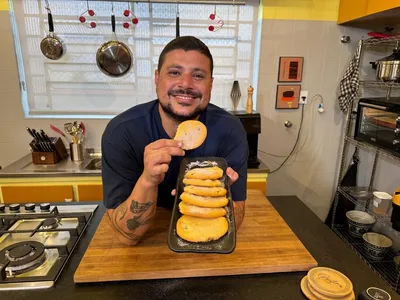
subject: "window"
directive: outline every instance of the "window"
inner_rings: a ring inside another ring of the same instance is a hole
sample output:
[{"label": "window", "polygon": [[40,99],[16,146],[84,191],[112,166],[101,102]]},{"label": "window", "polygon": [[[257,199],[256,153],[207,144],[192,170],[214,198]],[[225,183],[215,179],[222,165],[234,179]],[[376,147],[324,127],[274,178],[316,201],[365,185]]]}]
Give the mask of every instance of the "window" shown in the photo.
[{"label": "window", "polygon": [[[114,38],[110,21],[112,2],[75,0],[48,0],[53,17],[55,34],[66,44],[66,54],[60,59],[55,61],[45,58],[40,51],[40,42],[48,33],[47,13],[44,0],[13,0],[11,14],[19,67],[23,105],[26,117],[78,117],[109,118],[137,104],[155,99],[154,76],[159,54],[165,45],[176,36],[175,21],[178,5],[174,3],[128,2],[113,2],[116,19],[116,38],[129,46],[134,57],[133,66],[127,75],[117,78],[108,77],[99,70],[96,61],[96,53],[98,48],[107,41]],[[179,4],[180,28],[180,35],[195,35],[208,45],[214,59],[214,83],[211,102],[224,108],[231,108],[230,92],[234,80],[239,80],[242,96],[242,108],[247,98],[247,87],[256,85],[256,73],[254,69],[256,53],[258,3],[249,2],[245,5]],[[96,28],[92,29],[77,20],[88,7],[95,11]],[[124,9],[129,9],[135,14],[139,21],[137,25],[127,29],[122,26]],[[222,28],[213,32],[208,30],[208,26],[217,23],[207,18],[215,11],[225,24]]]}]

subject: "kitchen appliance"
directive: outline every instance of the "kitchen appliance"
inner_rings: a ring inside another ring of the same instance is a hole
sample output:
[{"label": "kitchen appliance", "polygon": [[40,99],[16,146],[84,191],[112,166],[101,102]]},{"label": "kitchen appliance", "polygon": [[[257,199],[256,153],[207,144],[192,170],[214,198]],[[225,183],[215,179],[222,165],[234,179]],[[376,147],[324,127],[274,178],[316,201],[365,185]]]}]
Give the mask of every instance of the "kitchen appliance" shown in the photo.
[{"label": "kitchen appliance", "polygon": [[258,168],[260,162],[257,156],[258,150],[258,136],[261,132],[261,118],[259,113],[248,113],[243,110],[237,111],[231,111],[229,112],[239,118],[243,125],[247,133],[247,137],[249,149],[248,168]]},{"label": "kitchen appliance", "polygon": [[400,156],[400,98],[391,98],[388,100],[385,98],[363,98],[359,100],[358,106],[355,133],[355,140],[366,142],[380,147],[392,153],[397,156]]},{"label": "kitchen appliance", "polygon": [[385,81],[396,82],[400,79],[400,42],[398,42],[397,45],[390,56],[388,56],[371,63],[374,69],[376,69],[376,78],[381,81]]},{"label": "kitchen appliance", "polygon": [[70,257],[82,236],[92,217],[98,205],[64,205],[54,206],[47,203],[36,204],[32,203],[21,204],[0,204],[0,291],[5,290],[43,289],[52,287],[60,276]]}]

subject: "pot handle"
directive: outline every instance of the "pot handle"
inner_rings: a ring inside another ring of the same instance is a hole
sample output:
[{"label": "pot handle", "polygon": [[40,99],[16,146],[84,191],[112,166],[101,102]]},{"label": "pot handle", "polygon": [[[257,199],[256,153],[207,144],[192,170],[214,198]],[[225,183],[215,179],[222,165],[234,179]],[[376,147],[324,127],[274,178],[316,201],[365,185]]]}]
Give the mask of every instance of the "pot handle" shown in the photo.
[{"label": "pot handle", "polygon": [[375,62],[370,62],[370,64],[371,64],[373,69],[377,69],[377,63]]},{"label": "pot handle", "polygon": [[54,27],[52,15],[49,11],[48,16],[49,33],[50,32],[54,32]]},{"label": "pot handle", "polygon": [[115,29],[116,25],[115,16],[114,14],[111,15],[111,19],[112,29],[113,33],[115,33]]}]

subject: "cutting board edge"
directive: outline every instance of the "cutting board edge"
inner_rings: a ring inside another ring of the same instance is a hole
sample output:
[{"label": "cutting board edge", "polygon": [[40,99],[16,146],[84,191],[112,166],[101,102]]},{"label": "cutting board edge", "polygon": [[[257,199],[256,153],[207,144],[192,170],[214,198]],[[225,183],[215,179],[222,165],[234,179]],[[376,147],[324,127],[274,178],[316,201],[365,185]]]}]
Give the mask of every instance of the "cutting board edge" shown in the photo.
[{"label": "cutting board edge", "polygon": [[[120,275],[115,278],[108,276],[107,278],[96,276],[92,277],[90,276],[86,276],[76,273],[74,274],[73,279],[75,283],[111,282],[120,281],[143,280],[169,279],[174,278],[209,277],[221,276],[244,275],[264,274],[275,273],[304,272],[308,271],[313,268],[318,266],[318,264],[314,259],[314,263],[309,263],[296,265],[272,267],[263,267],[250,269],[243,268],[215,269],[213,274],[210,274],[208,269],[206,270],[189,270],[185,272],[179,271],[176,276],[172,277],[170,276],[171,270],[165,271],[166,272],[159,271],[155,272],[157,276],[149,276],[148,272],[138,273],[133,273],[134,276],[128,278],[128,274],[124,274],[125,278],[121,279]],[[227,272],[232,272],[228,274]]]}]

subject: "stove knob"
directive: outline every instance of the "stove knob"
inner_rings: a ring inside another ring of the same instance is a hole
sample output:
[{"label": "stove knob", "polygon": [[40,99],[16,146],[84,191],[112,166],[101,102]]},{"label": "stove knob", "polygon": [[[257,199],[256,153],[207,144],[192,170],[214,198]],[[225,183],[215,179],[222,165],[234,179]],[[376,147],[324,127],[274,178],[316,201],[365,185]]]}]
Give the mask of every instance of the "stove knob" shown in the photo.
[{"label": "stove knob", "polygon": [[50,209],[50,203],[41,203],[40,205],[40,209],[43,211],[49,211]]},{"label": "stove knob", "polygon": [[0,212],[4,212],[5,210],[5,205],[4,204],[0,204]]},{"label": "stove knob", "polygon": [[393,145],[397,145],[400,144],[400,140],[395,139],[394,141],[393,139]]},{"label": "stove knob", "polygon": [[10,204],[9,206],[9,210],[12,211],[19,211],[20,209],[20,204]]},{"label": "stove knob", "polygon": [[400,128],[396,128],[394,132],[395,132],[395,136],[399,136],[400,134]]},{"label": "stove knob", "polygon": [[26,205],[25,203],[25,207],[24,205],[26,211],[34,212],[35,210],[35,204],[33,203],[27,203]]}]

